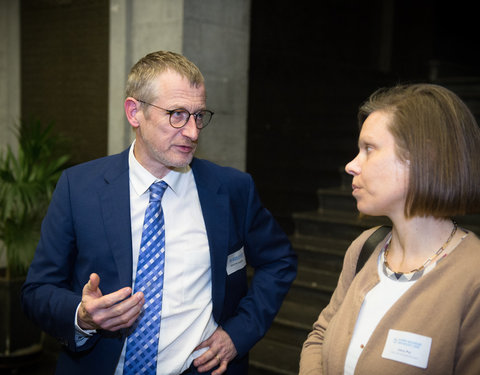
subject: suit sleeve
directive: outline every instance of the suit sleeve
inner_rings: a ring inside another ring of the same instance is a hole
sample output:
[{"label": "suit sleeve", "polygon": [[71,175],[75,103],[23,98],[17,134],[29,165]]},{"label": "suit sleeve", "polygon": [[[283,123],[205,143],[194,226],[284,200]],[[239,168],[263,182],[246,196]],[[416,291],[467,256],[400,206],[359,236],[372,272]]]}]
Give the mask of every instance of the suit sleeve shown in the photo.
[{"label": "suit sleeve", "polygon": [[27,276],[26,281],[22,289],[22,307],[27,316],[44,331],[60,340],[61,343],[68,346],[70,350],[77,350],[75,343],[75,330],[74,325],[76,309],[81,300],[81,284],[87,281],[74,280],[74,264],[77,252],[71,208],[69,182],[65,171],[58,182],[47,213],[42,223],[41,238]]},{"label": "suit sleeve", "polygon": [[243,226],[245,250],[247,262],[255,271],[247,293],[240,301],[236,314],[222,325],[233,340],[239,356],[243,356],[253,347],[256,342],[262,338],[270,326],[281,305],[283,300],[296,276],[297,261],[296,256],[286,235],[274,219],[270,212],[262,206],[257,192],[254,186],[253,180],[249,177],[247,204],[241,208],[245,209]]}]

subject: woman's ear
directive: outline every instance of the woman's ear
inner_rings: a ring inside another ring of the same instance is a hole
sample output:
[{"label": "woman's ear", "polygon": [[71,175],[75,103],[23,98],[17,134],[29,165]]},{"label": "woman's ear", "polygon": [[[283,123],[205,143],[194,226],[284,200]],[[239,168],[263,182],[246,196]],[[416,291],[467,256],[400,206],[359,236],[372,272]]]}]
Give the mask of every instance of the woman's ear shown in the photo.
[{"label": "woman's ear", "polygon": [[124,103],[124,107],[126,116],[128,121],[131,125],[134,128],[138,128],[140,124],[136,117],[138,112],[139,112],[139,102],[133,98],[131,97],[127,97]]}]

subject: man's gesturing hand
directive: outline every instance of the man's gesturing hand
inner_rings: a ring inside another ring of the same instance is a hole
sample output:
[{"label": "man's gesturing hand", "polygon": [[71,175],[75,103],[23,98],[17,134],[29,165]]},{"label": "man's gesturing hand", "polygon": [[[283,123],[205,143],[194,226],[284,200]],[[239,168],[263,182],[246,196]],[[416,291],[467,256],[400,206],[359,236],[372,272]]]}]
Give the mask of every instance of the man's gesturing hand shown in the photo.
[{"label": "man's gesturing hand", "polygon": [[101,329],[110,331],[114,331],[131,326],[135,321],[141,312],[144,301],[143,293],[138,292],[131,296],[132,290],[130,287],[126,287],[110,294],[104,296],[99,288],[100,278],[96,273],[92,273],[87,284],[83,287],[82,300],[78,312],[78,325],[85,330]]}]

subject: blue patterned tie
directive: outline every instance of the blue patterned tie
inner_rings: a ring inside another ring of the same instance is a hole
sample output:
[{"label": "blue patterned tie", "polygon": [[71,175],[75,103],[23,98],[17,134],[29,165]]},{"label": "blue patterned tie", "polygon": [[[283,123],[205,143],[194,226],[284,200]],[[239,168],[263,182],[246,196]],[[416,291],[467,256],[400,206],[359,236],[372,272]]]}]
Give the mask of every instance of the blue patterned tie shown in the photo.
[{"label": "blue patterned tie", "polygon": [[142,291],[145,297],[144,309],[137,321],[132,334],[128,337],[123,375],[156,374],[156,361],[158,350],[158,343],[162,308],[163,282],[165,253],[164,219],[161,204],[162,197],[168,185],[161,181],[150,185],[150,199],[145,214],[135,284],[135,292]]}]

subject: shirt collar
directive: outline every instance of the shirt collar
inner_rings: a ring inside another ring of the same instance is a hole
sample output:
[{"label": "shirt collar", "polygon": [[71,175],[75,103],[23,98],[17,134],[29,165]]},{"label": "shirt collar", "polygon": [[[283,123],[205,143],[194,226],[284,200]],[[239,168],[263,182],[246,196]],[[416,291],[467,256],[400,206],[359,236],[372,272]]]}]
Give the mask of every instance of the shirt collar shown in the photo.
[{"label": "shirt collar", "polygon": [[131,146],[130,145],[128,164],[129,162],[129,178],[134,190],[139,196],[147,192],[151,184],[158,181],[165,181],[171,190],[176,194],[178,194],[180,186],[180,180],[182,175],[190,171],[190,165],[182,168],[176,168],[171,171],[161,179],[159,179],[154,176],[138,162],[134,155],[134,148],[135,142],[134,140]]}]

